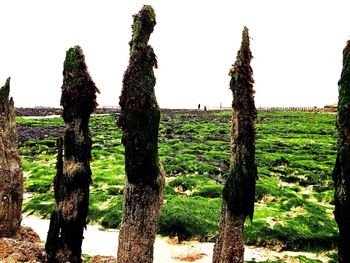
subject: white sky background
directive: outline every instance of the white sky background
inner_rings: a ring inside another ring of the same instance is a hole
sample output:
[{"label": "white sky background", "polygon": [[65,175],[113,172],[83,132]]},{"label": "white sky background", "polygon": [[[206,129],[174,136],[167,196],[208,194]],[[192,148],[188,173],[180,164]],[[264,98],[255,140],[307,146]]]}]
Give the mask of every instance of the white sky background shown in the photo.
[{"label": "white sky background", "polygon": [[337,102],[338,82],[342,66],[342,51],[350,35],[350,1],[328,0],[194,0],[141,1],[137,0],[21,0],[2,1],[0,3],[1,42],[0,47],[0,84],[5,83],[6,77],[11,76],[11,94],[14,98],[16,106],[59,106],[64,58],[66,50],[77,44],[83,48],[90,74],[101,92],[97,99],[101,106],[117,106],[122,85],[122,77],[128,63],[129,53],[128,43],[131,37],[132,15],[138,12],[144,4],[151,4],[156,11],[157,23],[150,42],[158,58],[159,68],[154,71],[157,78],[156,91],[158,102],[162,108],[196,108],[198,103],[211,107],[230,106],[232,99],[232,92],[228,89],[229,83],[228,71],[235,60],[241,41],[241,33],[244,25],[250,29],[251,47],[254,57],[252,64],[255,80],[256,106],[320,106]]}]

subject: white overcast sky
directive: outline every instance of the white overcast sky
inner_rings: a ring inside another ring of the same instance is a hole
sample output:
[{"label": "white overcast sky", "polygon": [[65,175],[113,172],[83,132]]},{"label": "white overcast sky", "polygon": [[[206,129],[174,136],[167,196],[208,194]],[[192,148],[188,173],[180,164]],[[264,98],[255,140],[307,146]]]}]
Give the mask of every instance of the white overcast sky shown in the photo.
[{"label": "white overcast sky", "polygon": [[156,11],[157,23],[150,42],[158,58],[159,68],[154,71],[158,80],[155,88],[158,101],[162,108],[195,108],[198,103],[212,107],[218,107],[222,101],[223,106],[231,106],[232,94],[228,88],[229,82],[228,71],[235,60],[237,51],[240,45],[243,26],[250,28],[251,47],[254,57],[252,64],[255,80],[256,106],[319,106],[337,102],[338,91],[337,82],[341,73],[342,50],[350,36],[350,1],[332,0],[212,0],[157,0],[152,1],[122,0],[0,0],[0,39],[0,83],[4,83],[7,77],[11,75],[11,94],[14,98],[16,106],[59,106],[63,65],[66,50],[75,45],[80,45],[84,52],[90,73],[101,92],[97,99],[101,106],[117,106],[122,85],[122,77],[128,63],[131,32],[132,15],[138,12],[144,4],[151,4]]}]

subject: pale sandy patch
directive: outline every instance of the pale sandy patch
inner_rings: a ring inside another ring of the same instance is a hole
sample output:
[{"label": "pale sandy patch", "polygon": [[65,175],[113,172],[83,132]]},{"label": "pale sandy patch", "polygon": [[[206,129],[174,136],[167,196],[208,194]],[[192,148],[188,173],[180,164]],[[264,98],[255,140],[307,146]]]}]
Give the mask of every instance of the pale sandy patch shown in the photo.
[{"label": "pale sandy patch", "polygon": [[[189,242],[185,242],[178,244],[166,237],[157,236],[154,251],[154,263],[175,263],[184,262],[207,263],[211,263],[213,251],[214,243],[193,241]],[[83,253],[92,256],[98,255],[105,256],[116,256],[117,252],[117,247],[119,234],[119,230],[109,229],[100,229],[100,227],[96,225],[88,225],[84,233],[84,238],[82,248]],[[278,252],[263,248],[251,247],[245,246],[245,260],[264,261],[293,256],[303,255],[309,258],[321,260],[323,262],[328,262],[327,258],[321,255],[317,255],[313,253],[293,252],[286,251]],[[49,220],[38,218],[34,216],[23,216],[22,226],[23,225],[31,227],[40,237],[44,242],[46,239],[49,226]],[[284,262],[293,262],[287,260]]]}]

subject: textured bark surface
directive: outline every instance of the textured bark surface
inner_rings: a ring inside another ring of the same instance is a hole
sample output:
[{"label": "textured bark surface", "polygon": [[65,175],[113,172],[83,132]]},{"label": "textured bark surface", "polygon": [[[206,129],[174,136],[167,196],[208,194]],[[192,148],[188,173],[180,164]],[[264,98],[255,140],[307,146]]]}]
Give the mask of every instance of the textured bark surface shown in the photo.
[{"label": "textured bark surface", "polygon": [[339,259],[338,257],[339,262],[350,262],[350,41],[348,41],[346,46],[343,51],[343,68],[341,77],[338,83],[339,87],[338,110],[337,121],[338,137],[338,148],[336,162],[333,174],[333,178],[335,185],[335,217],[339,230],[338,253]]},{"label": "textured bark surface", "polygon": [[123,215],[122,226],[120,230],[117,260],[119,262],[128,262],[132,263],[141,262],[153,262],[153,250],[157,228],[160,216],[160,210],[162,202],[162,193],[164,181],[164,176],[162,172],[159,178],[158,191],[152,187],[145,185],[126,183],[124,198]]},{"label": "textured bark surface", "polygon": [[89,197],[89,186],[91,182],[91,171],[90,167],[91,151],[91,140],[88,126],[90,115],[97,106],[96,99],[96,92],[99,92],[91,78],[88,72],[83,53],[79,46],[75,46],[67,51],[63,73],[64,77],[62,89],[61,104],[63,107],[63,117],[65,124],[64,138],[57,141],[58,148],[57,163],[57,173],[54,181],[55,199],[55,209],[52,214],[50,224],[46,245],[46,250],[49,262],[81,262],[81,248],[83,236],[83,231],[86,226],[86,219],[88,211]]},{"label": "textured bark surface", "polygon": [[220,229],[220,234],[216,242],[214,249],[213,258],[213,262],[230,263],[228,262],[237,263],[244,262],[244,236],[243,238],[244,217],[242,216],[235,217],[228,208],[227,203],[223,201],[221,214]]},{"label": "textured bark surface", "polygon": [[253,73],[250,64],[252,57],[249,45],[249,38],[248,29],[245,27],[243,31],[241,48],[238,52],[235,64],[228,74],[231,76],[230,87],[233,93],[233,99],[232,106],[233,110],[231,136],[231,155],[230,166],[223,192],[223,203],[221,215],[220,232],[214,248],[213,263],[243,262],[244,248],[243,235],[244,221],[248,215],[252,221],[254,209],[255,183],[257,176],[257,168],[255,162],[255,125],[257,113],[254,102],[253,77]]},{"label": "textured bark surface", "polygon": [[18,139],[16,127],[15,112],[13,98],[9,99],[10,85],[10,78],[8,78],[4,86],[0,90],[0,237],[14,237],[19,233],[21,221],[22,219],[21,212],[23,197],[23,176],[20,159],[17,152],[17,141]]},{"label": "textured bark surface", "polygon": [[126,179],[124,192],[123,215],[120,231],[117,262],[122,263],[153,262],[153,250],[156,232],[160,216],[160,209],[163,201],[164,173],[161,168],[158,156],[158,132],[160,117],[160,113],[154,92],[155,80],[153,69],[156,65],[156,57],[151,46],[147,43],[156,23],[154,11],[151,6],[144,6],[139,13],[134,16],[132,39],[130,43],[130,56],[129,65],[124,75],[122,92],[120,98],[121,114],[117,125],[122,128],[123,132],[122,142],[125,147],[125,161]]}]

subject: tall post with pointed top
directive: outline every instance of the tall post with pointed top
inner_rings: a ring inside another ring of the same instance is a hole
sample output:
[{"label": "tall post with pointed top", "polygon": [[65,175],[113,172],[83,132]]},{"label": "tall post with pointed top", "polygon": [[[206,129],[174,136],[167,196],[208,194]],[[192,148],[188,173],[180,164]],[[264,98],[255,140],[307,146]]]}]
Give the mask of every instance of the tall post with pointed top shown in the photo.
[{"label": "tall post with pointed top", "polygon": [[338,81],[339,89],[337,121],[336,123],[338,131],[338,135],[337,156],[334,170],[333,171],[333,178],[335,185],[335,219],[338,225],[339,230],[338,249],[338,262],[343,263],[350,262],[350,185],[350,39],[343,51],[343,67],[340,80]]},{"label": "tall post with pointed top", "polygon": [[254,209],[255,185],[257,174],[257,168],[255,162],[255,125],[257,114],[254,101],[253,78],[253,72],[250,64],[252,57],[248,32],[248,28],[244,27],[241,46],[237,54],[236,61],[229,73],[231,77],[230,85],[233,95],[232,109],[233,107],[231,134],[231,151],[230,168],[228,173],[223,191],[223,200],[219,235],[214,248],[213,263],[224,263],[233,262],[235,263],[244,262],[244,248],[243,231],[245,219],[248,215],[252,220]]},{"label": "tall post with pointed top", "polygon": [[16,125],[16,119],[13,98],[9,99],[10,87],[10,78],[8,78],[4,86],[0,90],[0,237],[14,238],[19,233],[21,221],[22,219],[21,212],[23,197],[23,176],[20,159],[17,152],[18,140]]},{"label": "tall post with pointed top", "polygon": [[81,262],[81,248],[83,236],[83,231],[86,226],[86,220],[88,212],[89,198],[89,186],[91,182],[91,171],[90,167],[91,151],[91,139],[88,125],[90,116],[97,106],[96,97],[98,90],[90,76],[85,61],[85,57],[82,50],[79,46],[75,46],[67,51],[64,64],[61,103],[63,107],[63,117],[65,124],[64,139],[58,139],[57,173],[54,180],[55,202],[55,208],[51,216],[50,225],[46,245],[46,249],[48,262]]},{"label": "tall post with pointed top", "polygon": [[124,194],[123,215],[119,238],[118,255],[117,262],[122,263],[153,262],[153,249],[163,196],[164,180],[164,174],[159,162],[158,153],[158,133],[160,117],[160,110],[155,96],[154,87],[156,82],[153,70],[157,65],[156,58],[153,49],[148,43],[151,34],[156,23],[154,9],[150,6],[145,5],[138,14],[134,15],[134,19],[132,27],[132,38],[130,42],[130,57],[129,64],[124,76],[122,92],[120,98],[121,114],[117,125],[122,128],[123,132],[122,142],[125,147],[125,166],[126,176]]}]

